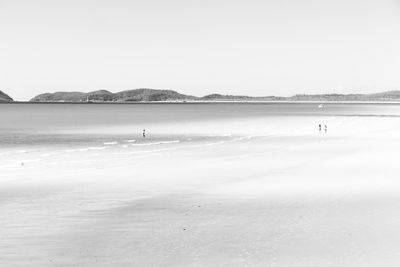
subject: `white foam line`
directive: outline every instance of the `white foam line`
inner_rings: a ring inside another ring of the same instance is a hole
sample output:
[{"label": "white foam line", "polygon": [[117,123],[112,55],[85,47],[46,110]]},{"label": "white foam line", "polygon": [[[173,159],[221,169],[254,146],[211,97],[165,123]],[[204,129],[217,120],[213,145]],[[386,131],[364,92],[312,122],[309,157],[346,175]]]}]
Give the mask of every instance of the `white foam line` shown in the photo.
[{"label": "white foam line", "polygon": [[126,142],[131,143],[136,142],[136,140],[123,140]]},{"label": "white foam line", "polygon": [[112,142],[105,142],[104,145],[114,145],[119,143],[115,141],[114,141]]},{"label": "white foam line", "polygon": [[246,137],[241,137],[237,138],[227,141],[228,142],[233,142],[245,140],[250,140],[250,139],[254,137],[252,136],[244,136]]},{"label": "white foam line", "polygon": [[133,144],[130,146],[145,146],[156,145],[163,144],[178,143],[181,141],[179,140],[174,140],[170,141],[162,141],[151,143],[147,143]]},{"label": "white foam line", "polygon": [[[248,140],[254,137],[252,136],[243,136],[245,137],[241,137],[226,141],[221,141],[212,143],[195,145],[180,146],[180,147],[169,148],[154,150],[146,150],[129,152],[121,153],[112,153],[115,155],[125,155],[144,154],[158,152],[168,151],[181,149],[188,148],[204,147],[218,145],[240,141],[244,140]],[[169,143],[173,142],[174,143],[180,142],[178,141],[180,140],[177,140],[173,141],[166,141]],[[147,145],[145,144],[137,144],[134,146],[143,145]],[[162,142],[158,142],[157,144],[161,143]],[[154,144],[156,143],[152,143],[150,144]]]},{"label": "white foam line", "polygon": [[[219,141],[221,142],[210,143],[202,145],[196,145],[191,147],[197,147],[212,146],[226,143],[228,142],[224,141]],[[187,146],[190,147],[192,146]]]}]

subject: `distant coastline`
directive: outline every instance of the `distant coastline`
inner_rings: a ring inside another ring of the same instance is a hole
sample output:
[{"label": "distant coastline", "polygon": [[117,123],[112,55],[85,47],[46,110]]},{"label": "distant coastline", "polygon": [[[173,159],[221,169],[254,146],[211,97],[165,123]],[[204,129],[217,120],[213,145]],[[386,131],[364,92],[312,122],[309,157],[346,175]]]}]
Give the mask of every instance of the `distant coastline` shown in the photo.
[{"label": "distant coastline", "polygon": [[287,97],[273,96],[265,96],[259,97],[239,95],[232,95],[212,94],[200,97],[182,94],[172,90],[144,89],[133,89],[114,93],[104,90],[95,91],[87,93],[81,92],[65,92],[45,93],[36,96],[29,101],[16,101],[0,90],[0,102],[5,103],[33,103],[82,103],[95,104],[114,103],[118,104],[141,103],[316,103],[329,103],[333,102],[340,103],[400,103],[400,90],[368,94],[299,94]]}]

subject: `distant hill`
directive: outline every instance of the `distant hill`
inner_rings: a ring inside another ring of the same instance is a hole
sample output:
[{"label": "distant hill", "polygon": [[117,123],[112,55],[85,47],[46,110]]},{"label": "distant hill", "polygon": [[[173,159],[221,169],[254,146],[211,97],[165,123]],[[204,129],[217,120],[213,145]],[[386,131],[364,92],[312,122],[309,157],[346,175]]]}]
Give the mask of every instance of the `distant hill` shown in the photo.
[{"label": "distant hill", "polygon": [[159,101],[194,100],[198,98],[188,95],[181,94],[175,91],[171,90],[142,89],[141,89],[136,89],[130,90],[123,91],[116,93],[112,93],[106,90],[93,91],[88,93],[76,92],[61,92],[40,94],[29,101],[34,102],[84,102],[88,101],[99,102],[128,102],[132,101],[136,102],[143,101]]},{"label": "distant hill", "polygon": [[230,100],[243,101],[265,99],[270,98],[268,97],[255,97],[239,95],[229,95],[213,94],[209,94],[211,95],[207,95],[200,98],[200,100],[207,101],[232,101]]},{"label": "distant hill", "polygon": [[81,102],[86,100],[86,94],[81,92],[57,92],[55,93],[47,93],[41,94],[37,96],[30,100],[30,101],[35,102]]},{"label": "distant hill", "polygon": [[165,90],[145,89],[137,89],[133,90],[129,90],[120,92],[115,94],[117,101],[163,101],[186,100],[194,100],[198,98],[188,95],[181,94],[175,91],[171,90]]},{"label": "distant hill", "polygon": [[240,95],[232,95],[212,94],[201,97],[181,94],[175,91],[171,90],[141,89],[134,89],[113,93],[106,90],[93,91],[88,93],[78,92],[61,92],[40,94],[29,101],[34,102],[114,102],[130,102],[153,101],[238,101],[383,101],[400,101],[400,91],[389,91],[371,94],[316,94],[310,95],[304,94],[300,94],[288,97],[270,96],[260,97],[256,97]]},{"label": "distant hill", "polygon": [[213,94],[204,96],[198,99],[205,101],[295,101],[359,101],[400,101],[400,91],[387,91],[385,92],[369,94],[315,94],[311,95],[305,94],[300,94],[288,97],[271,96],[259,97],[243,96],[227,95]]},{"label": "distant hill", "polygon": [[301,95],[297,95],[287,98],[287,100],[294,101],[400,101],[400,91],[388,91],[386,92],[377,93],[369,94],[325,94],[307,95],[305,94]]},{"label": "distant hill", "polygon": [[12,98],[0,90],[0,102],[12,102],[13,100]]}]

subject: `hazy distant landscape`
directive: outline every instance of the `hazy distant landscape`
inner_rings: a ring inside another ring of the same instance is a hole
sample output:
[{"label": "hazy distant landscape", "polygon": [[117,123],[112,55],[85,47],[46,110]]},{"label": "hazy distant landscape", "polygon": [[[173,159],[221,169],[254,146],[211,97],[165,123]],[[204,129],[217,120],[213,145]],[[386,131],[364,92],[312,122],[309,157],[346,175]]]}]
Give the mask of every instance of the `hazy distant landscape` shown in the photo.
[{"label": "hazy distant landscape", "polygon": [[[216,93],[207,95],[201,97],[183,94],[173,90],[166,90],[142,88],[122,91],[115,93],[105,90],[99,90],[86,93],[84,92],[64,92],[46,93],[40,94],[31,99],[29,102],[157,102],[170,101],[183,102],[187,101],[191,102],[198,101],[272,101],[366,101],[378,102],[393,101],[400,101],[400,90],[395,90],[369,94],[338,94],[334,93],[330,94],[297,94],[289,97],[275,96],[263,96],[225,95]],[[14,100],[5,93],[0,90],[0,102],[11,102]]]}]

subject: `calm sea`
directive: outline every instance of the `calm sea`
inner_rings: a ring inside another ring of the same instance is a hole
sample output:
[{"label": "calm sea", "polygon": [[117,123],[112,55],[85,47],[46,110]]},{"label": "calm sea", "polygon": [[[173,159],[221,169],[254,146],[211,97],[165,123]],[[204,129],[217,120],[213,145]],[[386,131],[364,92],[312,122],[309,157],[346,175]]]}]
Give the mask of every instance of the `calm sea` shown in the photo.
[{"label": "calm sea", "polygon": [[10,103],[0,105],[0,148],[17,146],[52,145],[70,145],[82,143],[91,143],[112,142],[116,136],[121,139],[140,138],[144,128],[154,138],[165,138],[165,134],[172,136],[182,134],[201,132],[213,133],[214,129],[224,130],[224,121],[236,121],[261,118],[272,119],[302,116],[400,116],[400,105],[394,104],[328,104],[320,105],[316,103],[201,103],[123,104],[47,104]]}]

